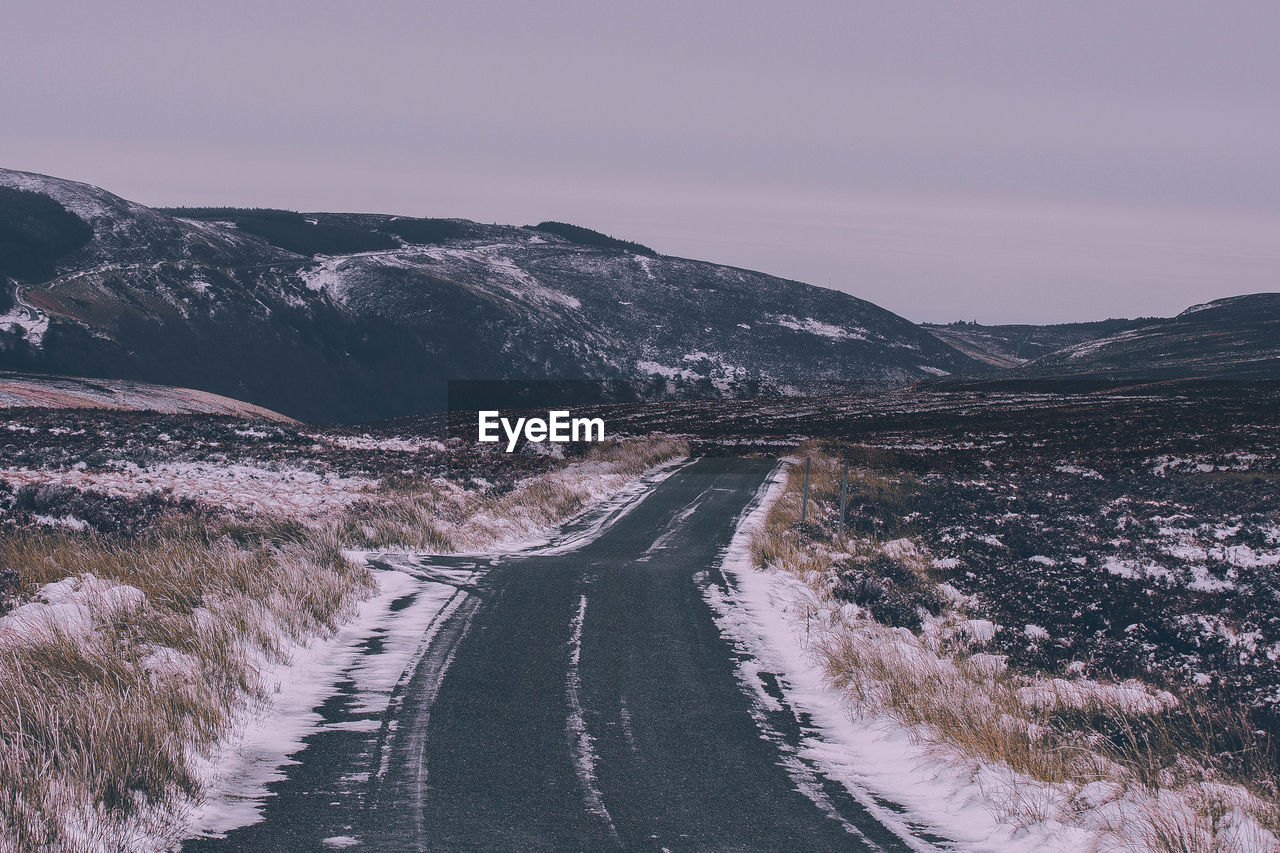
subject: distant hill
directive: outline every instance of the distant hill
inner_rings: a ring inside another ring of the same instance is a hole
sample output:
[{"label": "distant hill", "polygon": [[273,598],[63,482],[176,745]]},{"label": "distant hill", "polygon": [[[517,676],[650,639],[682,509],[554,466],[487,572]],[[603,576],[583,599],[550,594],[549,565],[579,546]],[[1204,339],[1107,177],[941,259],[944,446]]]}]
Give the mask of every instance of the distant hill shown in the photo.
[{"label": "distant hill", "polygon": [[991,373],[981,378],[956,378],[932,383],[948,387],[991,388],[1097,389],[1124,386],[1195,382],[1272,382],[1280,380],[1280,293],[1264,293],[1226,298],[1189,308],[1173,318],[1144,319],[1112,333],[1079,341],[1021,365]]},{"label": "distant hill", "polygon": [[1002,325],[983,325],[975,323],[921,324],[923,328],[940,339],[977,360],[998,368],[1016,367],[1060,349],[1111,335],[1147,324],[1154,318],[1145,318],[1136,320],[1118,319],[1078,323],[1039,325],[1022,324]]},{"label": "distant hill", "polygon": [[0,409],[23,407],[140,411],[170,414],[213,414],[285,422],[293,420],[276,412],[236,400],[202,391],[121,380],[87,380],[82,378],[0,372]]},{"label": "distant hill", "polygon": [[360,421],[441,410],[450,379],[598,379],[619,381],[651,396],[742,396],[870,391],[981,368],[980,363],[900,316],[848,294],[732,267],[659,255],[653,249],[559,222],[527,228],[442,219],[231,208],[150,209],[87,184],[1,169],[0,186],[49,198],[74,218],[62,222],[69,235],[83,222],[93,236],[79,245],[65,240],[49,251],[49,274],[0,285],[12,298],[0,314],[0,369],[92,377],[117,377],[211,391],[311,421]]},{"label": "distant hill", "polygon": [[1280,379],[1280,293],[1263,293],[1222,299],[1189,308],[1175,317],[1150,321],[1136,328],[1066,347],[1032,361],[1025,367],[1030,373],[1104,377],[1110,379],[1228,378],[1233,379]]}]

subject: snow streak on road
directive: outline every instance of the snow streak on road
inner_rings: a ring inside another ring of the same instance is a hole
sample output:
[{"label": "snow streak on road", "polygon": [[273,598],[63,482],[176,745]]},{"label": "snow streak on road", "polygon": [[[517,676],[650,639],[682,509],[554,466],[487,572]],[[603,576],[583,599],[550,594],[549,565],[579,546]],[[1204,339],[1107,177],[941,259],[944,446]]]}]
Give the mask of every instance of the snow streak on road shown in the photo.
[{"label": "snow streak on road", "polygon": [[313,735],[265,806],[263,822],[188,844],[189,851],[307,850],[582,851],[634,850],[795,851],[928,850],[946,843],[897,821],[879,821],[861,791],[851,791],[796,755],[795,738],[816,736],[780,689],[765,701],[741,679],[751,654],[722,635],[708,589],[732,590],[720,567],[737,522],[775,465],[770,461],[703,459],[673,474],[593,537],[567,538],[575,544],[501,558],[420,558],[415,569],[423,579],[445,578],[457,588],[382,711],[363,710],[353,689],[341,691],[318,710],[329,724]]}]

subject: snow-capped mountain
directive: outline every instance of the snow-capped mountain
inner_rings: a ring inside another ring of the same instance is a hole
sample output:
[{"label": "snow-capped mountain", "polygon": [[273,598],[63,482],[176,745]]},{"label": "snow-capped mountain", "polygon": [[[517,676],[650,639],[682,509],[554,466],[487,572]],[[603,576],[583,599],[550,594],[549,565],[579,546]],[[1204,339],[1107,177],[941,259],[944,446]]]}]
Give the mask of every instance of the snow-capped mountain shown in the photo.
[{"label": "snow-capped mountain", "polygon": [[0,310],[0,367],[84,376],[117,377],[201,388],[311,420],[363,420],[440,409],[450,379],[620,379],[648,388],[688,394],[816,394],[879,389],[980,367],[977,361],[897,315],[847,294],[731,267],[658,255],[633,244],[589,245],[544,229],[360,214],[289,214],[267,211],[156,211],[82,183],[0,169],[0,185],[48,196],[93,227],[89,242],[58,258],[53,279],[8,284]]}]

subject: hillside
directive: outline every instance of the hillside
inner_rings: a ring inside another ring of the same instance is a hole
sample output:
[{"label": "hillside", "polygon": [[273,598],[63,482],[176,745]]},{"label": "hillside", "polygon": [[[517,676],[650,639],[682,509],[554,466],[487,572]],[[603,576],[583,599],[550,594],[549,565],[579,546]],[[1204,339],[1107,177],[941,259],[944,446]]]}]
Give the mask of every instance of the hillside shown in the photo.
[{"label": "hillside", "polygon": [[1280,293],[1264,293],[1222,299],[1189,308],[1175,317],[1150,321],[1136,328],[1071,346],[1034,360],[1026,366],[1027,372],[1036,375],[1052,374],[1129,380],[1134,379],[1150,380],[1196,378],[1252,380],[1261,379],[1280,379]]},{"label": "hillside", "polygon": [[0,372],[0,409],[31,407],[55,409],[100,409],[122,411],[154,412],[164,414],[208,414],[286,422],[292,419],[270,410],[208,392],[122,380],[91,380],[69,377]]},{"label": "hillside", "polygon": [[936,390],[974,389],[1024,391],[1103,390],[1120,386],[1161,386],[1171,383],[1192,383],[1204,387],[1228,383],[1272,383],[1280,380],[1280,293],[1261,293],[1221,299],[1189,308],[1174,317],[1078,325],[1127,324],[1107,334],[1089,337],[1016,366],[989,371],[984,375],[945,377],[925,383]]},{"label": "hillside", "polygon": [[1150,322],[1151,318],[1136,320],[1114,319],[1092,322],[1038,325],[1023,324],[983,325],[975,323],[921,324],[923,328],[943,341],[977,360],[999,368],[1015,367],[1063,348],[1109,336]]},{"label": "hillside", "polygon": [[448,379],[613,379],[632,383],[641,393],[684,395],[818,394],[876,390],[981,367],[978,362],[903,318],[851,295],[741,269],[624,248],[616,241],[593,245],[534,228],[365,214],[297,214],[285,211],[153,210],[86,184],[0,169],[0,185],[47,195],[92,227],[91,240],[57,259],[54,278],[19,283],[0,323],[0,368],[95,377],[116,377],[204,389],[313,421],[357,421],[440,410]]}]

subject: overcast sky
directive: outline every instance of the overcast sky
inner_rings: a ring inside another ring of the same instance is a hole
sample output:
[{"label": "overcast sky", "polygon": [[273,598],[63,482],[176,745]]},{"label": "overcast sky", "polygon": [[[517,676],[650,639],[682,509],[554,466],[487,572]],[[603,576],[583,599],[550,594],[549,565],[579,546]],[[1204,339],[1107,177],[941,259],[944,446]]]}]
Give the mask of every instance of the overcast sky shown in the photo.
[{"label": "overcast sky", "polygon": [[87,181],[146,204],[226,204],[461,217],[515,224],[561,219],[652,245],[661,252],[729,263],[846,290],[916,320],[1056,321],[1170,313],[1210,298],[1280,288],[1280,2],[903,2],[513,2],[60,2],[6,2],[0,34],[0,165]]}]

